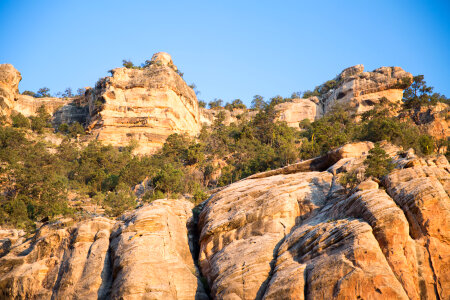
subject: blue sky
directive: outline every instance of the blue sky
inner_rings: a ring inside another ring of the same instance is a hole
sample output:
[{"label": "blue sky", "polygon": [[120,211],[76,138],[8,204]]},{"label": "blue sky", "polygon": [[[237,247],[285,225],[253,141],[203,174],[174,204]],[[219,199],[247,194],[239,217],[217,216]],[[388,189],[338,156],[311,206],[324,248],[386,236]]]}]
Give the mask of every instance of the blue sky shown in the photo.
[{"label": "blue sky", "polygon": [[188,83],[195,83],[201,93],[198,98],[209,101],[217,97],[227,101],[238,98],[249,104],[253,95],[260,94],[267,98],[277,95],[288,96],[293,92],[309,89],[335,76],[344,68],[363,63],[368,71],[381,66],[400,66],[415,75],[424,74],[427,81],[437,91],[450,97],[450,1],[405,1],[401,0],[355,1],[243,1],[116,1],[112,0],[40,1],[0,0],[0,63],[12,63],[22,74],[21,90],[36,90],[47,85],[54,94],[70,86],[74,90],[80,87],[93,86],[98,79],[107,75],[107,71],[121,65],[122,59],[129,59],[138,64],[150,58],[154,52],[164,51],[170,53]]}]

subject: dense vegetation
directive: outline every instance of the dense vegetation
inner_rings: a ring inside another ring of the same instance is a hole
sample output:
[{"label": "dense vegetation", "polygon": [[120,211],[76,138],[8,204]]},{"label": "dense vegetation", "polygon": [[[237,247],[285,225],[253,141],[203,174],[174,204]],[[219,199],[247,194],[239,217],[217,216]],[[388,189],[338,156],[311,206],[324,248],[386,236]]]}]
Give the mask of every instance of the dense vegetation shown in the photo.
[{"label": "dense vegetation", "polygon": [[[420,155],[428,155],[448,144],[448,140],[437,141],[425,134],[408,118],[401,118],[390,112],[402,110],[406,111],[414,109],[418,96],[422,105],[434,105],[447,99],[441,96],[439,101],[424,100],[424,93],[434,99],[430,90],[414,91],[416,87],[412,84],[411,91],[405,91],[404,107],[395,107],[383,101],[372,110],[361,115],[358,123],[348,108],[339,107],[315,122],[305,120],[300,123],[300,130],[289,127],[286,123],[277,121],[276,104],[287,101],[278,95],[267,102],[260,96],[255,96],[251,107],[258,112],[253,118],[246,118],[244,112],[237,122],[226,126],[224,110],[220,112],[212,125],[204,127],[197,138],[174,134],[169,137],[160,151],[152,156],[132,156],[135,143],[123,148],[102,145],[94,141],[87,144],[78,141],[79,136],[84,134],[83,127],[77,123],[60,125],[57,129],[51,127],[50,116],[42,106],[36,116],[29,118],[19,114],[12,115],[12,127],[1,125],[0,130],[0,222],[31,229],[35,221],[51,219],[61,215],[83,215],[82,211],[75,210],[73,204],[86,201],[99,207],[105,207],[107,215],[116,216],[137,205],[133,186],[146,182],[144,194],[140,198],[143,202],[165,197],[177,197],[182,194],[189,195],[197,203],[207,198],[207,189],[225,185],[255,173],[281,167],[302,159],[307,159],[321,155],[332,149],[353,141],[369,141],[378,142],[386,140],[405,149],[412,148]],[[392,167],[382,148],[376,147],[368,156],[366,177],[382,178]],[[54,131],[64,138],[58,146],[47,143],[40,136]],[[354,174],[349,174],[342,183],[351,186],[358,181]],[[242,101],[238,99],[230,103],[228,109],[244,108]],[[417,84],[424,84],[423,79],[417,78]]]}]

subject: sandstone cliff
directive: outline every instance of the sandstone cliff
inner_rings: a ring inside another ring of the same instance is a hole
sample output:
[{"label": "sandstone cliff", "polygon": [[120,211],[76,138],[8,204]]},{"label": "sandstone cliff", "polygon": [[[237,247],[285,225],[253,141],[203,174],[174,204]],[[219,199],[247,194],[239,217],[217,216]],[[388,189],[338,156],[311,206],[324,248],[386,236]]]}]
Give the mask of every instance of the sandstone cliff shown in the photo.
[{"label": "sandstone cliff", "polygon": [[382,67],[370,72],[364,72],[364,65],[358,65],[343,70],[337,77],[318,88],[319,95],[305,99],[294,99],[290,102],[283,103],[276,106],[276,109],[279,113],[279,120],[285,121],[292,127],[298,128],[298,122],[308,118],[311,122],[321,117],[338,104],[352,110],[356,113],[361,113],[373,108],[373,106],[379,103],[381,98],[385,98],[392,103],[401,103],[403,95],[403,90],[408,87],[407,81],[412,79],[413,76],[399,67]]},{"label": "sandstone cliff", "polygon": [[86,220],[71,226],[67,221],[43,226],[33,237],[26,240],[18,237],[19,233],[11,231],[1,236],[7,245],[7,254],[0,258],[0,299],[7,299],[208,299],[193,261],[188,240],[192,227],[192,203],[179,200],[158,200],[149,205],[123,215],[117,222],[101,217]]},{"label": "sandstone cliff", "polygon": [[18,84],[22,78],[20,73],[10,64],[0,64],[0,115],[5,115],[5,116],[9,115],[14,105],[14,101],[16,100],[18,93]]},{"label": "sandstone cliff", "polygon": [[408,80],[412,81],[413,76],[399,67],[382,67],[370,72],[364,72],[364,65],[358,65],[346,69],[335,79],[336,83],[336,87],[332,88],[321,97],[324,112],[328,111],[338,102],[342,105],[348,105],[359,113],[369,110],[383,97],[393,103],[400,103],[403,96],[403,89],[408,87]]},{"label": "sandstone cliff", "polygon": [[158,53],[153,56],[151,65],[142,69],[118,68],[111,71],[112,76],[101,79],[93,90],[88,91],[89,103],[89,130],[100,141],[117,146],[127,146],[132,139],[139,142],[139,153],[152,153],[159,149],[169,135],[175,133],[186,133],[190,135],[195,135],[199,133],[201,126],[197,99],[195,93],[178,74],[170,56],[166,53]]},{"label": "sandstone cliff", "polygon": [[450,295],[450,257],[449,228],[450,212],[449,202],[450,180],[450,166],[444,156],[431,159],[419,159],[410,152],[404,157],[396,154],[398,149],[385,144],[386,151],[395,157],[399,169],[391,173],[382,184],[385,189],[379,188],[379,184],[373,181],[363,182],[350,194],[344,193],[337,180],[341,172],[360,167],[372,145],[362,143],[354,145],[348,145],[323,158],[326,163],[304,162],[282,169],[258,174],[233,184],[213,195],[204,208],[200,216],[200,253],[199,264],[211,287],[212,297],[219,299],[447,299]]},{"label": "sandstone cliff", "polygon": [[[201,211],[197,225],[192,213],[193,204],[183,200],[156,200],[152,204],[124,214],[116,221],[100,217],[85,220],[72,225],[67,220],[41,227],[35,235],[26,239],[23,232],[15,230],[0,231],[0,298],[79,299],[95,298],[106,299],[207,299],[208,295],[195,262],[199,247],[198,265],[210,288],[210,297],[220,299],[450,299],[450,165],[444,156],[419,158],[411,151],[404,152],[386,142],[382,146],[398,167],[380,182],[367,180],[349,192],[339,185],[339,178],[346,172],[364,168],[363,162],[374,145],[368,141],[346,145],[323,156],[279,169],[253,175],[219,190],[200,207]],[[200,233],[197,241],[195,225]]]},{"label": "sandstone cliff", "polygon": [[21,74],[11,64],[0,64],[0,114],[9,117],[12,111],[19,112],[28,117],[35,115],[39,107],[43,106],[46,108],[47,112],[53,115],[53,122],[56,126],[62,123],[71,123],[75,121],[83,124],[85,123],[88,112],[84,96],[80,96],[63,99],[64,98],[50,97],[36,98],[26,95],[19,94],[18,85],[22,78]]}]

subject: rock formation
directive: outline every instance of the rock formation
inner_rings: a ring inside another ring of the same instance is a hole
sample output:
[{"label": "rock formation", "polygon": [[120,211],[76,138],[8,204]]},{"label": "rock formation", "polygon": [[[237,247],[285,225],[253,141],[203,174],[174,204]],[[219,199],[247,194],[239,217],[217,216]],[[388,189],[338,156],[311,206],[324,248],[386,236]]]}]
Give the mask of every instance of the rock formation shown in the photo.
[{"label": "rock formation", "polygon": [[426,107],[422,107],[417,110],[405,112],[400,114],[400,117],[407,119],[412,119],[416,125],[418,125],[423,131],[437,139],[445,139],[450,137],[450,105],[443,103],[438,103],[434,106]]},{"label": "rock formation", "polygon": [[56,126],[62,123],[71,123],[75,121],[84,124],[88,113],[84,96],[79,96],[65,99],[61,98],[51,97],[36,98],[26,95],[19,94],[18,85],[22,78],[20,72],[15,69],[11,64],[0,64],[0,114],[9,117],[12,111],[19,112],[28,117],[35,115],[39,107],[43,106],[46,108],[47,112],[53,115],[53,121]]},{"label": "rock formation", "polygon": [[223,125],[229,125],[240,120],[246,120],[250,119],[256,115],[257,111],[255,110],[241,109],[237,109],[229,110],[222,108],[209,109],[201,108],[200,111],[200,119],[201,123],[207,125],[211,125],[217,118],[219,114],[223,114],[224,118]]},{"label": "rock formation", "polygon": [[356,299],[360,298],[383,299],[448,299],[450,295],[450,260],[449,225],[450,215],[449,199],[450,183],[450,166],[444,156],[425,160],[416,158],[410,151],[406,156],[398,156],[396,147],[384,145],[387,152],[394,157],[398,168],[390,174],[382,184],[387,190],[380,189],[378,183],[371,181],[361,183],[351,194],[344,191],[336,181],[343,171],[360,167],[369,149],[373,146],[369,143],[360,143],[355,145],[348,145],[321,159],[328,159],[327,163],[321,164],[313,161],[255,175],[230,185],[212,196],[202,211],[199,224],[201,231],[199,264],[210,285],[213,299]]},{"label": "rock formation", "polygon": [[10,64],[0,64],[0,115],[5,115],[5,116],[9,115],[14,106],[14,102],[18,94],[18,84],[22,78],[20,73]]},{"label": "rock formation", "polygon": [[294,99],[290,102],[283,103],[276,106],[276,109],[279,113],[279,120],[285,121],[292,127],[298,128],[298,123],[305,119],[313,121],[321,117],[338,104],[352,110],[356,113],[361,113],[366,111],[372,109],[374,105],[379,103],[381,98],[385,98],[392,103],[400,103],[403,96],[403,90],[409,86],[413,76],[399,67],[382,67],[370,72],[364,72],[364,65],[357,65],[344,70],[335,78],[331,81],[330,86],[324,88],[325,84],[319,88],[320,95],[304,99]]},{"label": "rock formation", "polygon": [[318,97],[312,97],[307,99],[293,99],[292,101],[283,103],[276,105],[275,109],[279,112],[278,120],[286,122],[290,127],[298,128],[300,121],[307,119],[312,122],[324,115]]},{"label": "rock formation", "polygon": [[89,128],[92,134],[100,141],[117,146],[127,146],[132,139],[138,141],[140,146],[138,151],[142,153],[150,153],[161,147],[167,137],[174,133],[186,133],[190,135],[195,135],[199,133],[201,126],[197,99],[195,93],[178,74],[170,56],[166,53],[158,53],[153,56],[151,65],[142,69],[122,68],[111,70],[112,76],[101,79],[93,90],[88,91],[89,99]]},{"label": "rock formation", "polygon": [[412,81],[412,74],[405,72],[401,67],[382,67],[370,72],[364,72],[364,65],[358,65],[346,69],[335,79],[336,83],[336,87],[332,88],[321,97],[324,112],[328,111],[337,103],[344,105],[348,105],[359,113],[369,110],[384,97],[389,101],[393,103],[400,103],[403,96],[403,91]]},{"label": "rock formation", "polygon": [[72,225],[67,221],[41,227],[34,237],[26,240],[17,238],[17,233],[5,233],[2,239],[11,243],[9,252],[0,259],[0,299],[169,299],[208,299],[201,282],[192,258],[188,241],[188,228],[192,228],[192,203],[180,200],[156,200],[152,204],[123,215],[117,222],[101,217],[91,219]]},{"label": "rock formation", "polygon": [[[364,161],[373,145],[370,141],[346,145],[323,156],[279,169],[253,175],[219,190],[201,206],[198,223],[194,220],[191,203],[184,200],[159,200],[123,215],[116,221],[101,217],[91,218],[72,225],[70,219],[42,226],[34,236],[26,239],[22,230],[0,230],[0,299],[27,299],[31,298],[50,299],[208,299],[195,259],[199,247],[198,265],[210,288],[210,298],[222,299],[450,299],[450,165],[444,156],[419,158],[411,151],[399,152],[399,148],[385,143],[381,145],[398,167],[381,181],[366,180],[352,190],[345,190],[339,183],[339,178],[346,172],[364,167]],[[195,225],[200,233],[197,241]]]}]

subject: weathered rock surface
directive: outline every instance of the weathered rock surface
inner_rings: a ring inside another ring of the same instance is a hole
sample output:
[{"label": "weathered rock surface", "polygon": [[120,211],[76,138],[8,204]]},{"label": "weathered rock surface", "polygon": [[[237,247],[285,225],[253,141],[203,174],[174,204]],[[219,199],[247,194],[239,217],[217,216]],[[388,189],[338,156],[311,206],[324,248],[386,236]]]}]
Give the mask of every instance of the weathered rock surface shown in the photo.
[{"label": "weathered rock surface", "polygon": [[12,111],[19,112],[28,117],[35,115],[39,107],[44,106],[49,114],[53,115],[53,121],[56,126],[62,123],[71,123],[75,121],[84,124],[88,115],[88,110],[86,105],[84,96],[79,96],[65,99],[53,97],[36,98],[26,95],[19,94],[18,85],[22,78],[20,72],[15,69],[11,64],[0,64],[0,114],[9,117]]},{"label": "weathered rock surface", "polygon": [[186,133],[190,135],[195,135],[199,133],[201,126],[197,99],[195,93],[177,73],[170,56],[166,53],[158,53],[153,56],[151,66],[141,69],[118,68],[111,71],[112,76],[101,79],[93,90],[88,92],[90,117],[89,118],[89,128],[92,134],[100,141],[117,146],[127,146],[131,140],[137,140],[139,144],[138,152],[145,153],[155,152],[164,142],[169,135],[175,133]]},{"label": "weathered rock surface", "polygon": [[26,95],[19,94],[14,104],[13,109],[27,116],[31,116],[36,115],[38,109],[42,106],[44,106],[47,112],[53,116],[52,122],[57,126],[63,123],[69,124],[75,121],[85,125],[88,114],[88,107],[84,96],[79,96],[65,99],[61,98],[51,97],[36,98]]},{"label": "weathered rock surface", "polygon": [[305,119],[308,119],[312,122],[321,117],[323,114],[322,108],[317,97],[312,97],[307,99],[294,99],[290,102],[281,103],[275,106],[276,111],[279,113],[278,120],[286,122],[290,127],[298,128],[299,122]]},{"label": "weathered rock surface", "polygon": [[450,108],[448,104],[442,103],[438,103],[434,106],[428,107],[422,107],[418,110],[412,111],[405,113],[401,114],[401,117],[407,118],[411,118],[415,124],[422,128],[423,131],[437,139],[447,139],[450,135]]},{"label": "weathered rock surface", "polygon": [[183,299],[207,299],[191,255],[188,239],[188,229],[192,220],[192,204],[186,201],[176,200],[157,200],[152,204],[126,214],[117,222],[100,217],[84,221],[71,226],[66,222],[43,226],[35,236],[25,241],[15,239],[16,235],[12,234],[10,252],[0,259],[0,299],[7,299]]},{"label": "weathered rock surface", "polygon": [[368,151],[374,145],[361,143],[347,146],[323,158],[333,162],[335,157],[340,159],[328,171],[310,172],[319,164],[309,162],[304,165],[261,173],[233,184],[215,194],[206,204],[200,216],[200,268],[210,283],[212,297],[219,299],[442,299],[449,299],[450,275],[450,223],[449,195],[450,187],[450,166],[444,156],[421,160],[410,153],[396,157],[396,148],[385,144],[386,152],[393,156],[400,169],[393,171],[382,183],[386,190],[379,188],[379,183],[372,181],[363,182],[350,194],[344,193],[337,181],[339,173],[361,166]]},{"label": "weathered rock surface", "polygon": [[403,96],[403,89],[406,88],[405,82],[408,78],[412,82],[412,75],[399,67],[382,67],[370,72],[364,72],[364,65],[358,65],[346,69],[336,78],[337,86],[329,91],[321,97],[324,112],[329,111],[337,102],[341,105],[347,105],[354,109],[358,113],[369,110],[384,97],[391,103],[400,103]]},{"label": "weathered rock surface", "polygon": [[14,102],[18,93],[18,84],[22,78],[20,73],[10,64],[0,64],[0,115],[9,115],[14,105]]},{"label": "weathered rock surface", "polygon": [[412,75],[399,67],[382,67],[370,72],[364,72],[364,65],[357,65],[344,70],[334,79],[335,85],[326,92],[317,97],[316,96],[305,99],[292,99],[292,101],[278,104],[274,107],[279,114],[278,120],[287,122],[290,127],[298,128],[299,122],[308,118],[311,122],[320,118],[325,114],[329,112],[337,105],[343,106],[358,114],[372,109],[374,105],[380,103],[380,99],[384,97],[391,103],[400,103],[403,96],[403,89],[407,87],[406,80],[408,79],[412,80]]}]

